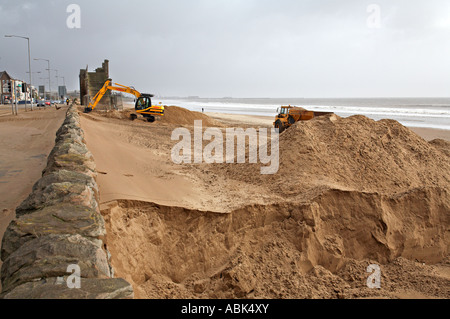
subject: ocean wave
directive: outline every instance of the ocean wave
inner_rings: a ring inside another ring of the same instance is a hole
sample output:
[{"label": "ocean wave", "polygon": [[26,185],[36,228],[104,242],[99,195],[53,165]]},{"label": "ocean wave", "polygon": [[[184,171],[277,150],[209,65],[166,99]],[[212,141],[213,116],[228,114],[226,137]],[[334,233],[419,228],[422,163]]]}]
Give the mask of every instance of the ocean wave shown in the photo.
[{"label": "ocean wave", "polygon": [[[340,116],[345,117],[356,115],[363,115],[375,120],[386,119],[391,119],[396,120],[406,126],[415,127],[426,127],[450,130],[450,107],[440,104],[426,107],[427,104],[403,105],[393,105],[389,107],[359,106],[325,105],[303,105],[296,105],[312,111],[323,112],[333,112]],[[248,103],[200,101],[172,100],[154,100],[158,103],[161,102],[166,105],[175,105],[183,107],[193,111],[198,111],[239,114],[267,116],[275,116],[280,105],[272,105],[256,103],[252,104]]]}]

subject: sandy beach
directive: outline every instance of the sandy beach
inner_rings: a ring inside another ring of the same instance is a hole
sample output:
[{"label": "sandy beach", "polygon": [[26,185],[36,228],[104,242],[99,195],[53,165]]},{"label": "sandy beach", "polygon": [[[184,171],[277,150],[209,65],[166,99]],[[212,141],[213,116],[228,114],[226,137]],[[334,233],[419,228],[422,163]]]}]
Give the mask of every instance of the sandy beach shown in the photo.
[{"label": "sandy beach", "polygon": [[[97,167],[101,209],[107,225],[107,243],[117,275],[133,284],[136,298],[434,298],[449,297],[448,220],[449,142],[450,132],[431,129],[408,129],[393,121],[376,122],[363,117],[344,119],[334,117],[300,123],[280,136],[280,166],[278,174],[267,176],[260,175],[260,164],[174,164],[170,152],[176,142],[171,140],[172,130],[181,127],[193,133],[193,120],[202,120],[204,127],[215,127],[224,132],[226,128],[272,128],[273,118],[213,113],[202,114],[171,106],[164,117],[151,124],[141,118],[133,122],[128,119],[130,111],[82,114],[81,121],[88,147],[94,156]],[[0,163],[0,201],[1,205],[0,236],[14,216],[14,209],[25,199],[40,176],[54,142],[54,135],[64,119],[65,108],[21,113],[17,118],[6,113],[0,119],[0,132],[4,151]],[[366,267],[372,263],[381,264],[385,288],[375,290],[365,287]],[[416,228],[424,217],[429,221],[425,229]]]},{"label": "sandy beach", "polygon": [[[0,195],[2,214],[0,225],[0,237],[10,221],[15,208],[28,194],[33,184],[40,176],[42,170],[45,166],[45,160],[54,143],[54,134],[63,121],[64,111],[57,111],[53,109],[39,110],[32,112],[21,112],[18,117],[12,116],[9,108],[5,107],[0,110],[0,129],[2,148],[10,150],[2,154],[0,171],[2,171],[0,187],[4,188]],[[137,147],[138,152],[129,150],[133,145],[129,143],[125,145],[115,145],[114,141],[116,136],[109,134],[110,127],[102,129],[95,121],[86,121],[85,128],[88,132],[92,131],[90,138],[90,144],[94,147],[108,144],[122,149],[107,148],[107,152],[97,152],[96,157],[100,170],[99,178],[103,187],[102,197],[105,202],[121,197],[107,189],[115,183],[102,183],[107,175],[102,174],[103,171],[111,171],[110,166],[114,165],[117,167],[126,166],[118,184],[128,184],[122,182],[129,181],[129,166],[140,167],[141,162],[149,162],[146,156],[153,153],[147,150],[142,154],[142,147]],[[211,118],[220,121],[222,125],[238,126],[272,127],[273,121],[271,117],[213,113],[205,113]],[[180,186],[176,178],[172,183],[170,179],[164,178],[156,189],[160,193],[152,199],[158,199],[165,204],[179,202],[177,191],[173,192],[176,185]],[[427,141],[438,138],[450,141],[450,131],[439,130],[426,128],[411,128],[415,132]],[[145,187],[135,186],[132,190],[125,192],[131,194],[127,198],[136,200],[147,199],[148,193]],[[181,191],[189,194],[190,199],[201,197],[201,192],[195,192],[193,185],[189,185],[186,189]],[[165,174],[157,173],[150,176],[156,180]],[[140,123],[140,129],[145,131],[148,127],[145,123]],[[167,131],[167,126],[160,128],[156,127],[157,132]],[[143,182],[145,186],[147,177],[145,177]],[[162,136],[169,137],[166,132]],[[142,176],[140,173],[134,178]],[[130,124],[118,122],[123,125]]]},{"label": "sandy beach", "polygon": [[[226,128],[271,127],[271,118],[238,115],[197,113],[170,106],[167,110],[167,117],[150,124],[143,120],[129,121],[129,111],[119,112],[82,114],[82,123],[88,147],[94,156],[99,174],[101,210],[107,225],[107,243],[117,275],[132,283],[137,298],[448,298],[449,267],[448,260],[448,188],[449,175],[448,144],[441,140],[427,142],[435,137],[448,140],[449,132],[424,129],[411,131],[394,121],[376,122],[360,116],[344,119],[335,117],[301,123],[280,136],[280,168],[278,174],[267,176],[260,175],[260,164],[174,164],[169,153],[176,142],[171,140],[171,132],[179,126],[193,132],[193,120],[202,120],[204,127],[215,127],[222,131]],[[375,290],[366,287],[366,267],[372,263],[381,264],[385,289]],[[423,218],[430,220],[423,230],[417,228]]]},{"label": "sandy beach", "polygon": [[[345,119],[334,117],[302,123],[291,128],[280,136],[280,166],[278,174],[265,176],[260,174],[260,164],[174,164],[170,152],[176,142],[171,140],[172,131],[181,127],[193,133],[193,120],[202,120],[204,128],[214,127],[225,133],[225,128],[270,128],[273,120],[267,117],[211,113],[203,114],[169,106],[164,117],[151,124],[141,119],[129,121],[130,110],[119,112],[82,114],[81,121],[87,145],[96,161],[100,194],[100,209],[105,219],[108,234],[106,241],[117,276],[124,278],[132,284],[137,298],[448,298],[448,284],[450,277],[448,253],[448,176],[449,132],[430,129],[408,129],[392,121],[375,122],[364,117]],[[1,236],[14,215],[14,210],[26,197],[40,176],[54,142],[54,134],[63,121],[65,110],[49,109],[22,113],[17,117],[6,114],[0,118],[3,149],[0,171]],[[383,289],[369,289],[365,282],[367,265],[377,263],[383,271]],[[425,229],[416,228],[424,217],[429,221]]]},{"label": "sandy beach", "polygon": [[[292,313],[305,314],[308,301],[363,299],[450,299],[450,101],[448,81],[450,20],[448,0],[427,1],[340,2],[284,1],[141,1],[130,6],[105,2],[19,1],[0,3],[1,46],[0,71],[0,300],[148,300],[153,312],[170,317],[205,315],[210,317],[260,315],[276,318],[290,317]],[[98,308],[103,314],[114,307]],[[337,307],[327,307],[336,314]]]},{"label": "sandy beach", "polygon": [[446,130],[433,129],[427,128],[410,128],[410,129],[423,138],[428,141],[430,141],[436,139],[444,139],[442,140],[450,141],[450,131]]}]

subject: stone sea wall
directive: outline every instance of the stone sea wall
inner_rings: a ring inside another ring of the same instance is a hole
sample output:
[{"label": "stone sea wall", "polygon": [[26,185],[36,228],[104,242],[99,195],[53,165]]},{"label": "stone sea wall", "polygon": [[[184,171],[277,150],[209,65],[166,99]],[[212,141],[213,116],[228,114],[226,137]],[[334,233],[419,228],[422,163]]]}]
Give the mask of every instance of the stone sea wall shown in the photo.
[{"label": "stone sea wall", "polygon": [[16,210],[16,219],[11,222],[3,238],[1,249],[1,259],[3,263],[1,271],[2,292],[0,298],[8,299],[13,298],[27,299],[31,298],[56,299],[74,298],[79,299],[126,299],[133,298],[133,288],[126,280],[114,277],[114,271],[110,263],[110,256],[105,243],[106,234],[105,223],[99,209],[99,195],[96,180],[97,174],[93,157],[87,148],[84,139],[84,133],[80,125],[80,117],[74,105],[68,109],[65,121],[57,133],[56,144],[48,158],[48,164],[43,172],[43,176],[34,186],[31,194]]}]

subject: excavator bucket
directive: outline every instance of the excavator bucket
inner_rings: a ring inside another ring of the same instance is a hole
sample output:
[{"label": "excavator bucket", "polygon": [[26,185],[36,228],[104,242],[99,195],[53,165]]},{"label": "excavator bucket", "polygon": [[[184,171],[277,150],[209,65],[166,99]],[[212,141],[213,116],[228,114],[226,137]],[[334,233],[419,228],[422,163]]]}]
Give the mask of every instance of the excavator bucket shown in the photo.
[{"label": "excavator bucket", "polygon": [[88,107],[87,106],[84,110],[84,113],[88,113],[92,112],[92,108]]}]

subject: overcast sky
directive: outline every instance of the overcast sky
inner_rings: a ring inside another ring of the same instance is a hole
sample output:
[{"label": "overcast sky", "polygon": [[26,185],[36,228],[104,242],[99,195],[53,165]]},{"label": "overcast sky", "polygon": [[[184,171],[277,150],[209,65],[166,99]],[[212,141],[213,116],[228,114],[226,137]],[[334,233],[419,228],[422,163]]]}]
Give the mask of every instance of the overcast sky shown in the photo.
[{"label": "overcast sky", "polygon": [[[450,0],[444,0],[257,0],[132,0],[128,1],[84,0],[33,0],[0,0],[0,70],[7,70],[13,77],[26,79],[28,69],[26,40],[5,38],[6,33],[31,37],[32,58],[51,59],[51,69],[58,69],[60,76],[64,76],[69,90],[79,89],[79,70],[88,66],[91,71],[100,66],[104,59],[110,59],[110,74],[115,82],[135,86],[139,91],[167,96],[240,97],[417,97],[450,96]],[[81,29],[67,28],[67,7],[73,3],[79,5],[81,10]],[[43,84],[47,65],[44,61],[32,61],[32,70],[44,72],[34,76],[34,84]],[[57,83],[52,72],[53,86]]]}]

